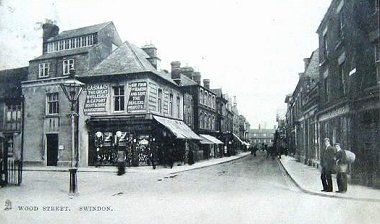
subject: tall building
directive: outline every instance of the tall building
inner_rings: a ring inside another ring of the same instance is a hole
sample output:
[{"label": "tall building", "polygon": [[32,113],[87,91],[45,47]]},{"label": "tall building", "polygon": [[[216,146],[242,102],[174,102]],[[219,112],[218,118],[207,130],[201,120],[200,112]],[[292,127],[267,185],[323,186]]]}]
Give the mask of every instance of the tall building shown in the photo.
[{"label": "tall building", "polygon": [[376,71],[376,46],[379,36],[378,13],[377,0],[362,1],[350,0],[333,0],[317,31],[319,39],[320,83],[320,109],[317,113],[320,131],[319,142],[326,137],[330,138],[333,143],[340,142],[343,148],[354,152],[358,160],[352,165],[352,180],[372,186],[380,167],[380,132],[380,113],[379,88]]},{"label": "tall building", "polygon": [[201,139],[183,122],[183,94],[178,86],[167,73],[158,71],[159,59],[157,55],[157,49],[151,45],[140,48],[128,42],[122,42],[112,22],[66,31],[59,33],[59,28],[53,24],[43,24],[43,54],[30,61],[28,81],[23,82],[22,87],[25,98],[25,121],[24,156],[25,162],[38,165],[63,166],[70,164],[71,156],[71,135],[70,120],[67,116],[70,110],[70,105],[62,91],[59,84],[66,80],[74,68],[78,79],[86,85],[75,109],[79,115],[76,119],[75,144],[79,149],[79,153],[75,155],[81,166],[94,165],[116,165],[117,151],[121,148],[127,151],[127,165],[139,166],[150,164],[148,157],[151,149],[156,151],[159,162],[163,163],[168,153],[176,154],[176,160],[184,160],[188,141]]}]

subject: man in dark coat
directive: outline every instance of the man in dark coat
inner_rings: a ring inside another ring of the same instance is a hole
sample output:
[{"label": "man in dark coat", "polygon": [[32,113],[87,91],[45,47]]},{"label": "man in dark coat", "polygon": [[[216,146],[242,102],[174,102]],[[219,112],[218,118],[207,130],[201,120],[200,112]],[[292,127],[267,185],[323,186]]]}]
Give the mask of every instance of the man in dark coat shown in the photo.
[{"label": "man in dark coat", "polygon": [[341,193],[345,193],[347,190],[347,172],[348,168],[347,157],[345,151],[346,150],[341,149],[340,144],[336,142],[335,147],[337,149],[336,158],[336,163],[338,168],[337,173],[337,179],[338,191],[335,192]]},{"label": "man in dark coat", "polygon": [[336,151],[335,148],[330,145],[330,139],[325,137],[324,141],[326,148],[321,150],[321,161],[320,159],[321,165],[321,179],[323,187],[322,191],[327,192],[333,192],[332,175],[335,164],[335,155]]}]

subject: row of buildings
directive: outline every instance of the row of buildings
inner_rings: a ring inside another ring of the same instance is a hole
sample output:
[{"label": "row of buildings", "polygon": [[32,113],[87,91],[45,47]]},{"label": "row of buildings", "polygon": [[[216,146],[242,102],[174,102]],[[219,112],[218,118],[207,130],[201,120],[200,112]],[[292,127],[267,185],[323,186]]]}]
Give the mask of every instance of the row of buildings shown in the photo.
[{"label": "row of buildings", "polygon": [[379,34],[379,4],[377,0],[358,1],[354,0],[333,0],[317,30],[319,41],[319,47],[311,53],[310,57],[304,59],[304,71],[299,74],[299,80],[292,94],[287,95],[285,100],[287,104],[286,125],[287,144],[290,152],[296,155],[298,159],[310,165],[318,165],[320,158],[320,152],[323,147],[323,138],[331,138],[332,143],[340,143],[344,149],[352,151],[356,154],[358,160],[351,166],[352,182],[373,186],[380,186],[380,108],[379,93],[380,57]]},{"label": "row of buildings", "polygon": [[186,160],[187,153],[192,150],[196,160],[235,154],[240,149],[244,149],[247,144],[246,140],[249,124],[243,115],[239,115],[236,100],[230,97],[221,88],[212,90],[209,79],[201,79],[201,74],[188,66],[182,67],[179,61],[171,62],[171,71],[159,70],[160,59],[155,46],[149,45],[140,48],[130,42],[121,40],[113,23],[109,22],[61,32],[56,24],[43,23],[42,55],[29,61],[28,67],[0,71],[0,132],[2,159],[9,158],[22,161],[26,164],[49,166],[68,166],[72,159],[71,133],[70,110],[70,103],[59,85],[69,79],[75,70],[75,77],[85,85],[74,109],[79,116],[75,117],[75,147],[80,150],[75,156],[81,166],[112,165],[116,163],[117,147],[123,147],[127,151],[128,165],[149,165],[149,154],[154,150],[158,161],[164,164],[170,153],[177,160]]}]

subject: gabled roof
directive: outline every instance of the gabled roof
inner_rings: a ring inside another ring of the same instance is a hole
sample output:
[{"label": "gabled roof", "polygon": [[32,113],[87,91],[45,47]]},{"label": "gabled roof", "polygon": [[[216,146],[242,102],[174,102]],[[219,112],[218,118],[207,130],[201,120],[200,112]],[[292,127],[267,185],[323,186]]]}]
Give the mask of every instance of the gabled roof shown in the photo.
[{"label": "gabled roof", "polygon": [[149,56],[141,49],[133,45],[126,41],[118,48],[114,51],[105,59],[91,70],[90,70],[88,75],[93,76],[105,75],[124,74],[136,73],[147,72],[157,72],[156,70],[150,63],[147,59]]},{"label": "gabled roof", "polygon": [[147,53],[137,46],[125,41],[120,47],[113,51],[110,55],[91,70],[83,76],[101,76],[108,75],[131,74],[142,73],[146,72],[150,72],[176,85],[176,84],[170,77],[167,73],[157,71],[147,59],[150,56]]},{"label": "gabled roof", "polygon": [[98,32],[99,31],[108,25],[113,23],[111,21],[103,23],[94,25],[71,30],[67,30],[60,33],[56,36],[48,39],[47,41],[54,41],[68,38],[80,36]]}]

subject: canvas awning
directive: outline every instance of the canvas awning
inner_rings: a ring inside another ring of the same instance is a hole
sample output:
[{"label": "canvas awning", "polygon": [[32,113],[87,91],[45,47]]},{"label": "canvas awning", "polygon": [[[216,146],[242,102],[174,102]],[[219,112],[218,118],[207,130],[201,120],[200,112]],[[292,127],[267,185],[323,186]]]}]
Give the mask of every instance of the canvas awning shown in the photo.
[{"label": "canvas awning", "polygon": [[163,125],[167,128],[179,139],[188,139],[201,140],[201,138],[195,133],[182,121],[166,118],[157,116],[153,116],[156,121]]},{"label": "canvas awning", "polygon": [[245,145],[245,144],[237,135],[233,133],[233,135],[240,143]]},{"label": "canvas awning", "polygon": [[224,143],[222,142],[218,139],[212,136],[204,134],[200,134],[200,135],[203,139],[201,140],[201,144],[203,144],[202,141],[204,139],[208,141],[209,142],[211,142],[211,144],[219,144],[217,145],[222,144]]}]

